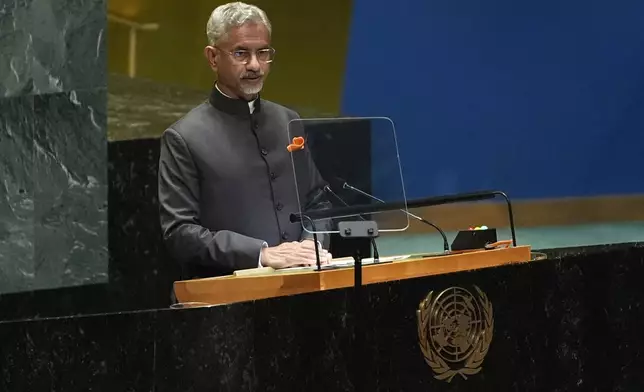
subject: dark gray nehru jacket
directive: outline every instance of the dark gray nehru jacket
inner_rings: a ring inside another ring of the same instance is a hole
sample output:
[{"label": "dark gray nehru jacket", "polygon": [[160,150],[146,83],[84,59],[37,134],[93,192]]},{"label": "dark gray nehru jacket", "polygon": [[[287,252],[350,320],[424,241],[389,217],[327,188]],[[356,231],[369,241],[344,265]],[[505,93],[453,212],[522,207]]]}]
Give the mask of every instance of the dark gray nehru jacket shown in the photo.
[{"label": "dark gray nehru jacket", "polygon": [[[257,267],[263,242],[272,247],[283,242],[300,240],[307,236],[300,223],[290,223],[290,213],[298,212],[299,208],[290,154],[286,148],[289,143],[288,122],[298,117],[296,112],[262,98],[256,99],[253,114],[245,101],[228,98],[213,88],[209,101],[199,105],[165,131],[161,139],[159,174],[159,187],[160,217],[164,240],[172,257],[182,265],[182,279],[228,274],[236,270]],[[298,189],[303,197],[320,185],[319,176],[310,159],[306,159],[311,166],[303,171],[311,173],[306,189]],[[298,185],[302,188],[302,182],[298,173]]]}]

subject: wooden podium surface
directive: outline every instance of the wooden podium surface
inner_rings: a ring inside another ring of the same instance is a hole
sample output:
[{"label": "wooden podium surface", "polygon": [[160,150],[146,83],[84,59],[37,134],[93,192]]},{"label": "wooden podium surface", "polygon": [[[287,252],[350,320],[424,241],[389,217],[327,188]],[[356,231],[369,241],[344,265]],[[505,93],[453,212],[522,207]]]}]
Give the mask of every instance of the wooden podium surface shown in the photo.
[{"label": "wooden podium surface", "polygon": [[[217,305],[334,289],[350,287],[354,285],[354,272],[353,267],[321,271],[299,270],[291,272],[287,270],[275,271],[250,270],[242,271],[237,275],[181,281],[174,282],[175,294],[179,302],[191,306]],[[498,266],[506,264],[526,262],[531,260],[531,248],[527,246],[514,247],[425,257],[412,257],[402,260],[379,264],[364,265],[362,279],[364,285],[383,282]]]}]

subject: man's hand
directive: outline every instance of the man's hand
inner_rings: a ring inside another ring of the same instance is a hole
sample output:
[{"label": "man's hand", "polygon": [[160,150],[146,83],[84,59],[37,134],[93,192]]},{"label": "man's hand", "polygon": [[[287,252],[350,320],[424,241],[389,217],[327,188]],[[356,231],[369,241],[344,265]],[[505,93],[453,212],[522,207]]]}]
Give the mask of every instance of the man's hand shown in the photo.
[{"label": "man's hand", "polygon": [[[262,249],[261,262],[263,266],[271,267],[277,269],[300,266],[307,266],[316,265],[315,243],[308,239],[301,242],[293,242],[283,243],[277,246]],[[331,254],[325,249],[319,246],[320,264],[328,264],[332,258]]]}]

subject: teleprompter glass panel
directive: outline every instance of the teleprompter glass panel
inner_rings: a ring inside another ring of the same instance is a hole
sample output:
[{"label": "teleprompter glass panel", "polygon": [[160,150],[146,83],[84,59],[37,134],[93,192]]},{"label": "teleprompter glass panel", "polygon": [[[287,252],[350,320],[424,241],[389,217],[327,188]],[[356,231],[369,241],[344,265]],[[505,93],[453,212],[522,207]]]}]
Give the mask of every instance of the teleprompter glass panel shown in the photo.
[{"label": "teleprompter glass panel", "polygon": [[299,210],[292,213],[307,232],[326,233],[339,233],[338,225],[342,222],[363,220],[376,222],[379,231],[403,231],[409,226],[407,207],[394,124],[389,118],[381,117],[361,118],[296,119],[290,122],[288,128],[288,148],[291,153],[293,168],[299,203]]}]

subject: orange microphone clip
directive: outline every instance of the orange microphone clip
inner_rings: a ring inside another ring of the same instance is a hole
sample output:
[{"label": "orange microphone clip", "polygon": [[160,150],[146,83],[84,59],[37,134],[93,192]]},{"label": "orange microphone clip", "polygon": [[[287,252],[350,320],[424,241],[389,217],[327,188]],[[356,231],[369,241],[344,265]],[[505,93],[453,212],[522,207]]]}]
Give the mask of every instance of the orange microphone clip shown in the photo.
[{"label": "orange microphone clip", "polygon": [[292,152],[304,149],[304,145],[305,141],[303,137],[294,137],[292,141],[292,143],[287,146],[287,151]]}]

